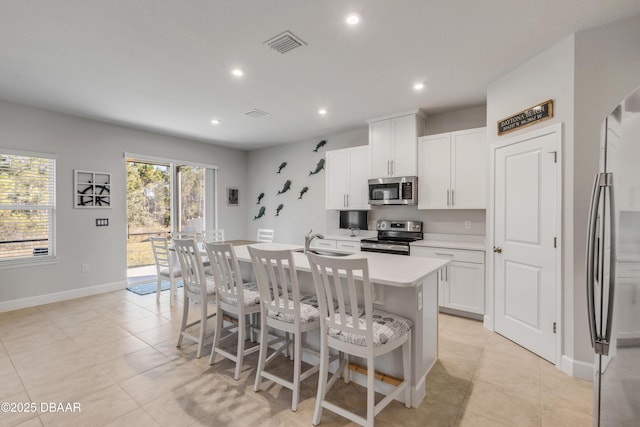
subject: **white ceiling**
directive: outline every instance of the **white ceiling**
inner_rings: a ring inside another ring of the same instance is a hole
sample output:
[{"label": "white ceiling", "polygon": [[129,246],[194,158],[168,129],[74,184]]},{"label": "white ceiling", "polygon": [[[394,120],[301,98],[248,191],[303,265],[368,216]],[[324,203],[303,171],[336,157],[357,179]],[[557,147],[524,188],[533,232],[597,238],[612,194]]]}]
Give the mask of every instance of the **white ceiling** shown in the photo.
[{"label": "white ceiling", "polygon": [[[561,0],[346,0],[127,0],[0,0],[0,99],[159,132],[244,149],[305,140],[364,125],[366,119],[419,108],[430,114],[484,103],[487,84],[572,33],[640,14],[640,0]],[[287,29],[309,44],[283,55],[273,51],[262,43]],[[353,28],[344,25],[345,14],[354,11],[363,16],[360,26]],[[258,120],[242,115],[255,107],[271,114]],[[229,73],[233,66],[243,67],[246,76],[238,80]],[[420,94],[411,90],[414,81],[424,81],[426,88]],[[319,106],[330,111],[324,118],[317,114]],[[221,124],[214,127],[209,120],[219,117]]]}]

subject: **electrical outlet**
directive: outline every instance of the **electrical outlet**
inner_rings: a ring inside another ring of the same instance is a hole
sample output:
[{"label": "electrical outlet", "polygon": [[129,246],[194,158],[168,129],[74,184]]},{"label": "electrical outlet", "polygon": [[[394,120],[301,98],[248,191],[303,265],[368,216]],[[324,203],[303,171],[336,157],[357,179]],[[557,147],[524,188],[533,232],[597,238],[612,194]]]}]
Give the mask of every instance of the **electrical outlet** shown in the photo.
[{"label": "electrical outlet", "polygon": [[471,230],[472,226],[472,221],[470,220],[465,220],[464,225],[465,229],[467,230]]},{"label": "electrical outlet", "polygon": [[89,271],[89,264],[81,264],[81,272],[84,273],[88,273]]}]

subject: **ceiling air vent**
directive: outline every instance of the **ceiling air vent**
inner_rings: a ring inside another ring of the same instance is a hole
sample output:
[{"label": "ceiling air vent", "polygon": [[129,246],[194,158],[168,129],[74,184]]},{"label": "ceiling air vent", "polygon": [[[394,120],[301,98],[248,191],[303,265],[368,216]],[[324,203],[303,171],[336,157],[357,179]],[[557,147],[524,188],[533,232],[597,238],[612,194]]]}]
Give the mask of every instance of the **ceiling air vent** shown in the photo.
[{"label": "ceiling air vent", "polygon": [[263,43],[267,45],[272,49],[282,54],[286,53],[298,47],[307,45],[307,43],[302,40],[289,31],[285,31]]},{"label": "ceiling air vent", "polygon": [[269,114],[263,111],[257,109],[253,109],[244,113],[244,115],[253,118],[261,118],[269,115]]}]

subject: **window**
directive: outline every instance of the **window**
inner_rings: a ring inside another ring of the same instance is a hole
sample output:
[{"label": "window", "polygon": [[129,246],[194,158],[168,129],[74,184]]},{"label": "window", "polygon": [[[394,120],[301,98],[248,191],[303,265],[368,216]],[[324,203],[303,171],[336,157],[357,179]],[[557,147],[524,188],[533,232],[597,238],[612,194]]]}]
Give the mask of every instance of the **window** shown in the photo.
[{"label": "window", "polygon": [[0,149],[0,265],[16,262],[28,262],[50,260],[55,257],[55,159],[48,155],[12,151]]}]

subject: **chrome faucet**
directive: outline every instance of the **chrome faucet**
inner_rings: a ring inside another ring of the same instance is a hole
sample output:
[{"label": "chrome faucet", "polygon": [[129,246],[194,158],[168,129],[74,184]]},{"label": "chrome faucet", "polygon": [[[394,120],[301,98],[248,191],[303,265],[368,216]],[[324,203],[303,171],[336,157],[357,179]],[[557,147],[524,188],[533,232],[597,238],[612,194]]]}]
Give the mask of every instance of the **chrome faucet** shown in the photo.
[{"label": "chrome faucet", "polygon": [[320,234],[321,233],[312,234],[312,230],[310,230],[308,234],[305,237],[305,241],[304,252],[305,254],[309,252],[311,241],[316,238],[323,239],[324,239],[324,235]]}]

